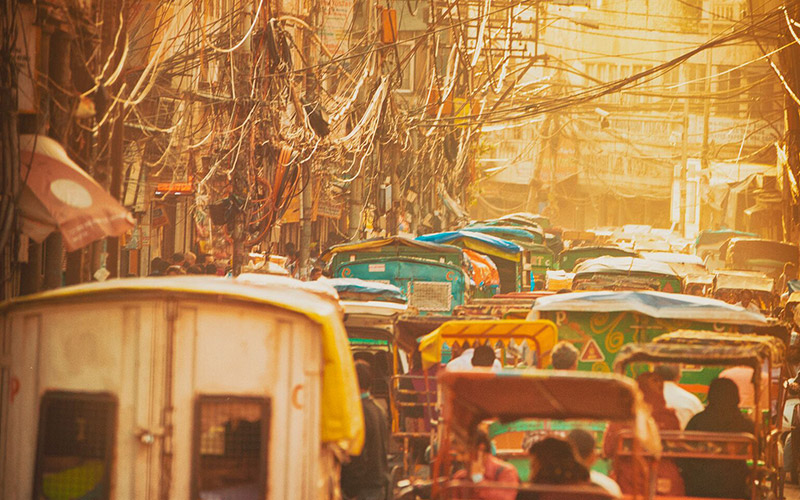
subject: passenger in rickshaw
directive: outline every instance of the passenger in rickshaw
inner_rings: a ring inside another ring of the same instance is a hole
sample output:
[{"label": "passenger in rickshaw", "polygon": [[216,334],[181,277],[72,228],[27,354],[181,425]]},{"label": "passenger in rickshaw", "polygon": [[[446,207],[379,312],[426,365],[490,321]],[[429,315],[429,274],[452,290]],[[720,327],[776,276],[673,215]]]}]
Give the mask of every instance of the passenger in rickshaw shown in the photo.
[{"label": "passenger in rickshaw", "polygon": [[535,484],[590,484],[590,476],[588,468],[578,460],[572,446],[567,441],[553,437],[547,437],[534,443],[529,449],[531,482]]},{"label": "passenger in rickshaw", "polygon": [[572,445],[577,459],[589,470],[590,478],[590,482],[602,488],[615,497],[621,497],[622,493],[620,488],[616,481],[601,472],[591,469],[598,458],[595,448],[596,442],[593,434],[585,429],[576,428],[570,431],[567,437],[568,442]]},{"label": "passenger in rickshaw", "polygon": [[741,290],[738,295],[739,301],[733,305],[739,306],[752,312],[760,313],[761,309],[754,299],[753,293],[749,290]]},{"label": "passenger in rickshaw", "polygon": [[463,498],[486,500],[514,500],[517,494],[516,488],[502,488],[480,487],[481,483],[490,482],[506,484],[513,487],[519,485],[519,477],[516,468],[511,464],[492,455],[491,451],[492,447],[491,442],[485,430],[478,429],[470,440],[469,449],[459,454],[459,459],[464,467],[453,475],[454,479],[466,480],[480,486],[476,488],[470,488],[464,492]]},{"label": "passenger in rickshaw", "polygon": [[664,397],[668,408],[674,409],[680,423],[681,429],[684,429],[692,417],[704,409],[703,405],[699,398],[694,394],[684,389],[678,385],[681,375],[681,369],[679,364],[659,364],[654,368],[654,372],[664,380]]},{"label": "passenger in rickshaw", "polygon": [[[690,496],[725,498],[749,498],[748,476],[749,470],[745,461],[702,459],[684,459],[680,461],[686,488],[686,493]],[[754,423],[742,414],[739,408],[739,391],[736,384],[731,379],[717,378],[711,382],[708,392],[708,405],[704,411],[694,416],[687,426],[686,430],[702,431],[754,433]]]},{"label": "passenger in rickshaw", "polygon": [[[619,435],[623,428],[622,424],[612,423],[608,426],[604,439],[604,455],[612,460],[612,476],[618,483],[625,494],[633,494],[643,485],[647,485],[647,471],[637,467],[630,456],[617,456]],[[680,430],[680,423],[674,410],[667,407],[664,397],[663,379],[655,373],[649,372],[639,375],[636,381],[643,395],[644,402],[650,406],[651,413],[659,430]],[[679,470],[675,462],[669,459],[663,459],[659,461],[657,475],[657,494],[671,496],[682,496],[684,492],[684,483]]]},{"label": "passenger in rickshaw", "polygon": [[[465,348],[458,357],[455,357],[456,350],[455,343],[453,348],[454,358],[446,366],[446,371],[467,371],[471,370],[473,366],[472,361],[474,355],[477,347],[483,345],[476,341],[472,347],[465,343]],[[491,366],[493,369],[498,370],[502,369],[502,364],[495,358]]]},{"label": "passenger in rickshaw", "polygon": [[579,358],[579,353],[576,347],[572,343],[565,341],[559,341],[553,348],[551,354],[551,362],[554,369],[563,370],[577,370]]}]

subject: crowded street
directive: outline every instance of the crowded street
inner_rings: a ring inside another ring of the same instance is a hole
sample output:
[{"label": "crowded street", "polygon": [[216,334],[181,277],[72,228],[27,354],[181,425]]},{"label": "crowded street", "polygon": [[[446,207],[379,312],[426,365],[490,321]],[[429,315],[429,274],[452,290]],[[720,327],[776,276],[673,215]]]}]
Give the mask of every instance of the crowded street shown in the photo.
[{"label": "crowded street", "polygon": [[701,499],[800,500],[800,0],[302,0],[3,0],[0,14],[0,500],[520,500]]}]

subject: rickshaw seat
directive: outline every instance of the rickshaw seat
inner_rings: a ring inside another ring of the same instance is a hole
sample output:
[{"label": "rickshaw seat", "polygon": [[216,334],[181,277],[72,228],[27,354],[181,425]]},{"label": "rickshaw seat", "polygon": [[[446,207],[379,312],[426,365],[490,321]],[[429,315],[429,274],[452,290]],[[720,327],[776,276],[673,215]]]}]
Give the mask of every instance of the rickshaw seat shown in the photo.
[{"label": "rickshaw seat", "polygon": [[[664,431],[659,432],[662,443],[662,458],[683,458],[729,460],[752,460],[757,446],[756,437],[749,433],[710,432],[698,431]],[[622,456],[631,455],[633,451],[632,443],[633,435],[631,431],[627,429],[620,433],[620,437],[617,454]]]}]

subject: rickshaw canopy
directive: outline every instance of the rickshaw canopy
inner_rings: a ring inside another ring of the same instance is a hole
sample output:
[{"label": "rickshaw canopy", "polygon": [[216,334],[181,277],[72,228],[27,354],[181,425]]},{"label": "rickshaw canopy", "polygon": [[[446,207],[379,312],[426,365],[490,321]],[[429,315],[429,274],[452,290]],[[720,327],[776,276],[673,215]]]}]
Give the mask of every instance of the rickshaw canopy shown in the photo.
[{"label": "rickshaw canopy", "polygon": [[485,369],[468,372],[445,372],[438,377],[442,400],[442,415],[445,425],[457,434],[466,437],[472,434],[480,422],[489,419],[498,419],[503,422],[534,418],[565,420],[575,419],[616,421],[634,423],[637,436],[653,450],[660,450],[660,444],[637,385],[632,379],[616,374],[570,371],[528,369],[524,370],[504,370],[496,373]]},{"label": "rickshaw canopy", "polygon": [[558,341],[557,328],[555,324],[548,320],[452,320],[443,324],[422,338],[419,343],[419,350],[422,355],[423,364],[426,368],[441,362],[442,349],[445,342],[488,342],[492,344],[513,340],[519,343],[526,342],[538,354],[541,366],[549,362],[550,352]]},{"label": "rickshaw canopy", "polygon": [[83,304],[93,301],[141,295],[157,300],[178,296],[210,301],[216,307],[223,307],[226,302],[241,302],[273,307],[298,313],[320,326],[323,350],[323,380],[321,400],[321,437],[324,442],[340,444],[351,454],[359,454],[363,444],[364,430],[359,391],[347,336],[341,320],[341,310],[334,290],[325,284],[303,282],[287,277],[267,275],[251,275],[243,279],[234,279],[198,276],[119,279],[66,287],[38,294],[26,296],[0,304],[0,311],[9,307],[23,307],[28,304],[73,302]]},{"label": "rickshaw canopy", "polygon": [[518,262],[520,260],[523,249],[520,245],[491,235],[465,230],[454,231],[428,234],[416,237],[416,241],[440,244],[451,244],[455,246],[461,246],[482,253],[503,259]]},{"label": "rickshaw canopy", "polygon": [[716,272],[716,283],[715,288],[718,290],[749,290],[763,292],[773,292],[774,286],[774,279],[768,277],[762,273],[742,271],[732,271],[724,270]]},{"label": "rickshaw canopy", "polygon": [[784,360],[784,344],[772,336],[740,334],[727,334],[714,332],[682,330],[659,336],[649,343],[624,345],[615,359],[615,370],[620,371],[632,363],[680,363],[704,365],[736,366],[743,365],[754,367],[755,373],[760,374],[763,362],[768,359],[773,366],[780,366]]},{"label": "rickshaw canopy", "polygon": [[731,305],[719,300],[704,297],[651,291],[599,291],[595,292],[575,292],[567,294],[559,294],[538,298],[531,311],[562,311],[603,313],[629,311],[660,319],[675,319],[732,324],[742,324],[756,326],[767,326],[767,320],[761,313],[751,312],[739,306]]},{"label": "rickshaw canopy", "polygon": [[462,249],[449,245],[445,245],[414,239],[404,236],[391,236],[391,237],[371,239],[336,245],[325,251],[319,258],[326,262],[330,260],[332,256],[338,253],[363,251],[366,250],[375,250],[390,246],[403,247],[409,247],[424,250],[429,250],[436,253],[445,253],[460,254]]},{"label": "rickshaw canopy", "polygon": [[598,258],[587,260],[577,265],[574,270],[577,275],[581,274],[604,273],[625,274],[644,273],[677,277],[677,274],[667,263],[639,258],[631,257],[598,257]]}]

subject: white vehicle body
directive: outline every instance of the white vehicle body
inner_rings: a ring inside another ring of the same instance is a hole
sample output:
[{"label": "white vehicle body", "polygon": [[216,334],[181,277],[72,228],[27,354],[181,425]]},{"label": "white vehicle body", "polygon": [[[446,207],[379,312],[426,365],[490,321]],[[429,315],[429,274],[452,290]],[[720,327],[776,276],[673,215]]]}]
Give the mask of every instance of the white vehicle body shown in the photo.
[{"label": "white vehicle body", "polygon": [[[352,437],[351,443],[360,443],[363,427],[351,359],[342,355],[347,349],[338,303],[324,291],[288,278],[274,277],[269,285],[257,287],[222,278],[178,277],[121,280],[71,287],[0,305],[3,388],[0,419],[0,499],[24,499],[52,497],[72,498],[64,492],[80,479],[83,488],[101,488],[99,498],[132,499],[256,498],[287,499],[331,498],[339,491],[333,439],[325,439],[325,377],[338,378],[344,390],[353,393],[337,411]],[[331,363],[339,365],[336,377],[330,370]],[[337,443],[347,443],[346,436],[338,436]]]}]

